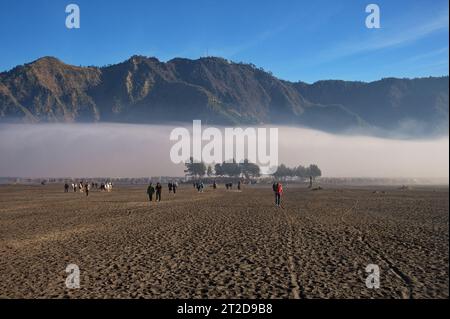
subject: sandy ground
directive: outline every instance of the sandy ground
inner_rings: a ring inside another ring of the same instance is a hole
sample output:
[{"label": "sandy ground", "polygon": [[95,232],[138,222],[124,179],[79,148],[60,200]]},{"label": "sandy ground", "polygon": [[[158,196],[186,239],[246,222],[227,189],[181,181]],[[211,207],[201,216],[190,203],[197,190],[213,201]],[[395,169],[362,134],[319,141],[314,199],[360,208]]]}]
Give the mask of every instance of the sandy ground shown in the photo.
[{"label": "sandy ground", "polygon": [[[63,193],[60,185],[42,186],[0,186],[0,296],[4,298],[141,298],[449,298],[449,267],[448,188],[399,190],[394,187],[380,189],[356,188],[310,191],[306,189],[285,187],[284,209],[274,207],[271,188],[245,188],[242,192],[208,189],[200,195],[190,186],[181,187],[176,197],[164,190],[162,203],[148,203],[144,187],[118,187],[111,193],[92,192],[88,198],[78,193]],[[65,287],[66,266],[71,263],[77,264],[81,272],[81,289],[69,289]],[[377,264],[381,270],[380,289],[367,289],[365,282],[367,275],[365,269],[368,264]]]}]

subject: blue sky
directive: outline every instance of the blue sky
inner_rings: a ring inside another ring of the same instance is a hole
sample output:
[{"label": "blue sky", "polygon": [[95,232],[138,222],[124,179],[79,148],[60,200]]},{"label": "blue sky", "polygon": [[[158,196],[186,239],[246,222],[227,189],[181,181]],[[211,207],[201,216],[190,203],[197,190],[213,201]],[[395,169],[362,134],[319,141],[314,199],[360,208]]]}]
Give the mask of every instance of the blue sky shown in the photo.
[{"label": "blue sky", "polygon": [[[0,71],[8,70],[16,65],[32,61],[43,56],[55,56],[67,63],[78,65],[106,65],[120,62],[135,54],[154,56],[164,61],[177,57],[198,58],[207,54],[255,64],[286,80],[312,82],[324,79],[337,79],[371,81],[386,77],[415,77],[448,75],[449,63],[448,55],[449,15],[447,0],[378,0],[316,1],[212,0],[169,1],[141,0],[116,1],[96,0],[0,0]],[[79,4],[81,12],[81,29],[70,29],[65,28],[65,6],[71,3]],[[381,29],[366,29],[365,24],[366,15],[365,8],[368,3],[377,3],[381,10]]]}]

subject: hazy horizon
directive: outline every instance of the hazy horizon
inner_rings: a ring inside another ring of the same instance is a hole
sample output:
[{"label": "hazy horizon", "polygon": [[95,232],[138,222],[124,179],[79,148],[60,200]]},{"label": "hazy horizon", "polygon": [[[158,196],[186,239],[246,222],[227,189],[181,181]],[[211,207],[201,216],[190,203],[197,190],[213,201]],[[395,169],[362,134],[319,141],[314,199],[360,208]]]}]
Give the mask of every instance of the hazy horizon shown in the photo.
[{"label": "hazy horizon", "polygon": [[[169,134],[175,126],[165,125],[150,125],[98,123],[94,124],[0,124],[0,176],[37,178],[42,177],[125,177],[162,176],[183,176],[184,165],[174,165],[170,159],[170,149],[174,143],[169,140]],[[316,164],[321,168],[324,177],[405,178],[431,178],[449,180],[449,136],[426,140],[401,140],[358,135],[336,135],[310,129],[279,126],[279,162],[291,166]]]}]

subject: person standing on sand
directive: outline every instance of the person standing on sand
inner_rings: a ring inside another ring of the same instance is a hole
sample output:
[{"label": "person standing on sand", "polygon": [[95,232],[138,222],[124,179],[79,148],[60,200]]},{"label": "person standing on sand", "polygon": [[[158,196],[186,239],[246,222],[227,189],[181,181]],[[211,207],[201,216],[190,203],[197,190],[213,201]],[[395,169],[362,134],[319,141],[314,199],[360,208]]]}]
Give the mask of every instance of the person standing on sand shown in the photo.
[{"label": "person standing on sand", "polygon": [[276,194],[277,188],[277,184],[275,181],[272,186],[272,188],[275,198],[275,206],[277,203],[277,198]]},{"label": "person standing on sand", "polygon": [[152,184],[153,183],[150,183],[147,189],[147,193],[149,198],[149,201],[152,202],[153,198],[153,194],[155,193],[155,189]]},{"label": "person standing on sand", "polygon": [[69,192],[69,185],[66,183],[65,182],[64,188],[64,192],[67,193]]},{"label": "person standing on sand", "polygon": [[156,201],[160,202],[161,201],[161,197],[162,187],[160,183],[158,182],[156,185]]},{"label": "person standing on sand", "polygon": [[172,191],[173,187],[173,183],[171,182],[168,183],[169,195]]},{"label": "person standing on sand", "polygon": [[277,194],[278,188],[278,183],[276,182],[274,182],[272,186],[272,189],[274,193],[275,197],[275,205],[278,206],[278,198]]},{"label": "person standing on sand", "polygon": [[282,184],[278,182],[276,185],[275,199],[275,203],[277,207],[280,207],[281,205],[281,198],[283,191],[283,189]]},{"label": "person standing on sand", "polygon": [[173,182],[172,186],[173,190],[173,193],[176,194],[176,190],[178,186],[178,183],[177,182]]},{"label": "person standing on sand", "polygon": [[84,187],[85,189],[86,197],[89,196],[89,183],[86,183]]}]

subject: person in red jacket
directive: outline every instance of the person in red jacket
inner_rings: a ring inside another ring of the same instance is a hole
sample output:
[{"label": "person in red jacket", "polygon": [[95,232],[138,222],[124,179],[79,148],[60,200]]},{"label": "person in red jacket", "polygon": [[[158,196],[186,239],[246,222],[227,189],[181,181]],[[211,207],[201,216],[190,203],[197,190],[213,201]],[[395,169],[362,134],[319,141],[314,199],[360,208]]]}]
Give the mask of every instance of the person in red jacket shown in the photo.
[{"label": "person in red jacket", "polygon": [[281,205],[281,197],[283,192],[283,188],[281,182],[280,184],[279,182],[275,184],[273,188],[274,188],[275,192],[275,205],[278,207],[282,206]]}]

